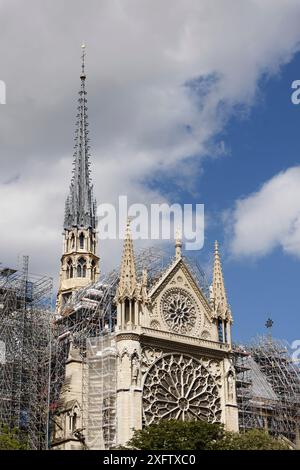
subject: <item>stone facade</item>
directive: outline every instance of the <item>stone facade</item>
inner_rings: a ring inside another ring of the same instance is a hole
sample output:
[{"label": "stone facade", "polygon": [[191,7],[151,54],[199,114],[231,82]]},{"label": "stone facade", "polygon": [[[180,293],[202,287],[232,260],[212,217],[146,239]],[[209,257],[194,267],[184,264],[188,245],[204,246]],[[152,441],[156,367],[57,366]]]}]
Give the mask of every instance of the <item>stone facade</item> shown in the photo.
[{"label": "stone facade", "polygon": [[77,349],[73,348],[71,342],[70,349],[65,368],[65,380],[61,395],[61,403],[57,412],[54,418],[54,430],[52,438],[53,443],[52,448],[56,450],[80,450],[83,448],[81,436],[81,432],[83,431],[82,420],[82,402],[83,380],[83,364],[82,359]]},{"label": "stone facade", "polygon": [[57,310],[61,310],[74,292],[88,285],[93,282],[97,281],[99,277],[99,258],[97,255],[97,237],[96,230],[91,228],[75,227],[71,230],[65,230],[64,234],[63,253],[61,260],[61,267],[59,281],[59,287],[57,301]]},{"label": "stone facade", "polygon": [[[235,373],[231,356],[231,332],[232,318],[226,295],[218,247],[215,244],[213,279],[209,301],[202,292],[181,254],[181,247],[177,239],[174,260],[152,286],[148,289],[147,270],[143,271],[141,279],[137,279],[132,238],[128,224],[124,245],[119,282],[114,300],[117,310],[116,323],[112,332],[108,333],[111,354],[115,355],[115,366],[110,376],[116,383],[111,394],[104,397],[102,388],[83,391],[82,377],[83,365],[77,350],[71,347],[66,366],[66,388],[63,398],[64,406],[58,415],[55,437],[55,449],[82,448],[86,436],[86,448],[99,448],[99,443],[107,448],[104,428],[99,430],[99,439],[95,427],[95,421],[104,422],[105,410],[105,401],[109,401],[115,436],[113,445],[125,445],[135,430],[163,419],[193,420],[198,419],[224,423],[226,430],[238,431],[238,412],[236,400]],[[85,410],[87,423],[93,424],[93,429],[81,428],[83,393],[99,394],[99,405],[102,411],[93,417],[94,407]],[[100,345],[98,350],[94,349],[94,357],[104,357],[104,349]],[[72,427],[74,411],[76,415],[76,434]],[[95,372],[105,374],[108,370],[99,370]],[[95,362],[91,363],[94,375]],[[91,434],[96,438],[89,441]],[[89,365],[85,364],[87,375]]]},{"label": "stone facade", "polygon": [[176,258],[154,286],[148,292],[145,277],[139,283],[135,276],[134,257],[132,243],[128,230],[125,242],[120,277],[120,284],[116,298],[118,310],[118,317],[116,329],[116,338],[118,353],[117,382],[117,443],[123,445],[131,438],[134,429],[140,429],[144,425],[167,418],[188,420],[195,419],[204,419],[210,422],[222,422],[227,430],[238,431],[238,414],[235,390],[235,374],[231,358],[231,329],[232,319],[226,297],[217,243],[215,249],[214,275],[210,302],[205,298],[181,256],[181,252],[176,245]]},{"label": "stone facade", "polygon": [[[231,358],[231,333],[232,317],[225,290],[220,257],[217,242],[215,246],[213,278],[209,300],[205,297],[181,255],[181,240],[177,238],[175,246],[175,258],[153,286],[148,289],[147,270],[143,271],[141,278],[137,278],[132,239],[128,223],[124,244],[119,283],[114,300],[117,310],[116,323],[113,327],[113,339],[116,352],[116,389],[111,401],[115,406],[116,428],[115,444],[124,445],[130,438],[134,430],[162,419],[204,419],[211,422],[222,422],[227,430],[238,431],[238,414],[235,390],[235,374]],[[57,302],[57,318],[62,319],[61,311],[72,294],[99,279],[99,259],[97,255],[96,202],[93,196],[90,174],[84,59],[83,52],[82,63],[81,84],[75,142],[74,171],[66,204],[64,228],[64,242]],[[68,389],[62,392],[63,406],[58,410],[54,432],[54,449],[82,449],[86,434],[95,434],[95,430],[82,429],[83,364],[76,350],[71,348],[66,364],[65,385]],[[88,416],[86,422],[92,422],[94,417]],[[96,442],[105,442],[103,437]]]}]

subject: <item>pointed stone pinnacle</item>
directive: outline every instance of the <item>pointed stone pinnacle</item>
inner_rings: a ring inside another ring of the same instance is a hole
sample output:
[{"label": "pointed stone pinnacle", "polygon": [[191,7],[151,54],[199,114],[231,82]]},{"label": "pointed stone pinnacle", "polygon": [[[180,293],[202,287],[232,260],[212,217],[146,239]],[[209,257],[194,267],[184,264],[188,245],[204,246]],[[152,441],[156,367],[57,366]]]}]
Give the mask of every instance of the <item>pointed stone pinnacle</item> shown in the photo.
[{"label": "pointed stone pinnacle", "polygon": [[230,317],[230,308],[228,304],[227,299],[223,276],[222,270],[221,259],[220,261],[218,242],[215,240],[214,262],[213,273],[212,296],[212,300],[213,298],[215,312],[223,318]]},{"label": "pointed stone pinnacle", "polygon": [[130,220],[128,220],[127,223],[124,242],[122,259],[120,272],[119,295],[124,295],[125,293],[130,296],[133,295],[137,285],[136,273],[134,253],[133,247],[133,243],[130,228]]}]

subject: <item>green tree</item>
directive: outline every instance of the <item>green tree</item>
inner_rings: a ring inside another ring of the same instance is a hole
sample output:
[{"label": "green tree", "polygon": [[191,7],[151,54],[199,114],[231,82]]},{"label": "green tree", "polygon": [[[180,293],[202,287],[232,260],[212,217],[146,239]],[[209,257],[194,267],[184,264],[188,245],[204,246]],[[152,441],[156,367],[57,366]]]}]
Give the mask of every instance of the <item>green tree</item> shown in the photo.
[{"label": "green tree", "polygon": [[150,425],[141,430],[136,430],[133,436],[127,444],[126,449],[153,450],[255,450],[287,450],[288,446],[285,443],[270,436],[265,431],[259,430],[252,430],[245,433],[240,433],[226,432],[221,424],[212,424],[202,421],[195,421],[187,422],[172,420],[162,420],[161,422]]},{"label": "green tree", "polygon": [[24,435],[22,437],[17,429],[10,430],[6,425],[2,424],[0,427],[0,450],[22,450],[27,449],[27,446],[23,439],[24,439]]},{"label": "green tree", "polygon": [[224,436],[222,440],[215,442],[213,448],[220,450],[289,450],[288,445],[284,442],[269,435],[266,431],[257,429],[253,429],[241,434],[235,433],[231,433],[227,432]]},{"label": "green tree", "polygon": [[212,424],[202,421],[195,421],[187,422],[172,420],[162,420],[161,422],[150,425],[141,430],[136,430],[132,438],[127,445],[128,447],[143,450],[197,450],[210,449],[215,441],[222,439],[224,435],[223,427],[219,424]]}]

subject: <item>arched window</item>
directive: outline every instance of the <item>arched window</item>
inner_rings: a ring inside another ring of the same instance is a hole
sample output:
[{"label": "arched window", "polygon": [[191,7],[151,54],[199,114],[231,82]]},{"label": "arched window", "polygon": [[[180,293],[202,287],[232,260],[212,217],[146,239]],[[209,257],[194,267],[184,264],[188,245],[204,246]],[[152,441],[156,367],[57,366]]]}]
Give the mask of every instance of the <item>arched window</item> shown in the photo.
[{"label": "arched window", "polygon": [[75,431],[76,430],[77,420],[77,414],[78,413],[74,412],[72,418],[72,431]]},{"label": "arched window", "polygon": [[129,323],[130,321],[130,306],[129,301],[127,298],[125,301],[125,324]]},{"label": "arched window", "polygon": [[228,342],[227,327],[227,321],[225,321],[224,324],[224,342],[226,343]]},{"label": "arched window", "polygon": [[67,279],[72,278],[73,278],[73,266],[72,261],[70,258],[67,262]]},{"label": "arched window", "polygon": [[73,433],[76,430],[77,426],[77,415],[76,411],[74,411],[69,414],[69,428]]},{"label": "arched window", "polygon": [[75,247],[75,239],[74,234],[72,234],[70,242],[71,249],[73,250]]},{"label": "arched window", "polygon": [[84,258],[80,258],[78,261],[77,268],[77,277],[86,277],[86,260]]},{"label": "arched window", "polygon": [[84,247],[84,238],[85,238],[83,233],[81,232],[79,236],[79,239],[80,249],[83,249]]},{"label": "arched window", "polygon": [[91,280],[94,281],[95,281],[96,273],[96,264],[94,260],[93,260],[91,264]]},{"label": "arched window", "polygon": [[224,341],[223,334],[223,323],[221,319],[219,317],[218,322],[218,336],[219,342],[223,342]]}]

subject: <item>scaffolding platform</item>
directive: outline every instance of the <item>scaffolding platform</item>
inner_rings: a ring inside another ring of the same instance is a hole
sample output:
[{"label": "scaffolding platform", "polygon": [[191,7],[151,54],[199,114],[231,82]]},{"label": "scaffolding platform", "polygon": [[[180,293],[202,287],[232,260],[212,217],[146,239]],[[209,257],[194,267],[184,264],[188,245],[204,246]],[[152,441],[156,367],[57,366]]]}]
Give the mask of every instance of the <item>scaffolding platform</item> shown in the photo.
[{"label": "scaffolding platform", "polygon": [[50,329],[52,298],[52,279],[48,277],[37,276],[28,274],[28,256],[23,258],[23,270],[4,268],[0,270],[0,343],[2,347],[2,357],[0,363],[0,422],[7,425],[10,429],[17,428],[29,449],[48,449],[48,417],[50,365]]}]

